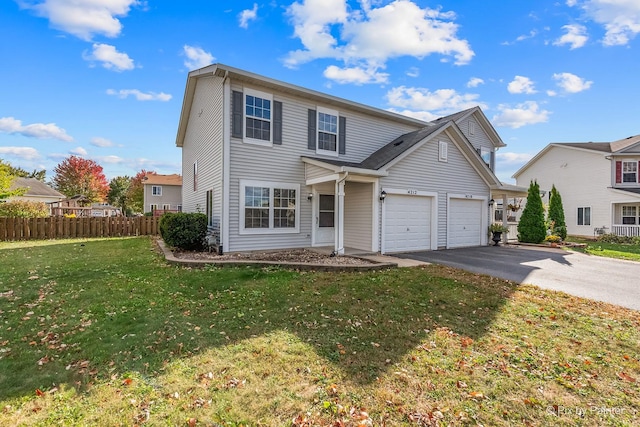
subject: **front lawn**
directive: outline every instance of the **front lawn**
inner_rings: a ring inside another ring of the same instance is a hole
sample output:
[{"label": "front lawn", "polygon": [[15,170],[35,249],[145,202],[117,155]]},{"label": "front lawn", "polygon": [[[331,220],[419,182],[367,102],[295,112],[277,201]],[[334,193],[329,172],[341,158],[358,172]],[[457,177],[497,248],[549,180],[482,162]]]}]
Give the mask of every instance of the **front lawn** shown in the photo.
[{"label": "front lawn", "polygon": [[0,425],[133,425],[282,426],[579,425],[638,425],[640,421],[640,312],[439,266],[360,273],[306,273],[267,268],[220,268],[192,269],[166,265],[148,238],[0,243],[0,413]]},{"label": "front lawn", "polygon": [[583,248],[575,247],[571,247],[570,249],[589,254],[599,256],[636,261],[640,261],[640,245],[634,244],[624,244],[604,242],[574,238],[569,238],[569,241],[586,244],[587,246]]}]

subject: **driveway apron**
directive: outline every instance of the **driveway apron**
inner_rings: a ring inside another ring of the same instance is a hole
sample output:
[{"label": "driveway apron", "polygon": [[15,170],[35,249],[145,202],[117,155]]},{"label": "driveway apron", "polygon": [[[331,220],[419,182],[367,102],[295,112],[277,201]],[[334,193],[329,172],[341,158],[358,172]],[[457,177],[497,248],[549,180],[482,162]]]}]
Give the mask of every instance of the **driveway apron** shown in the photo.
[{"label": "driveway apron", "polygon": [[559,249],[519,246],[489,246],[435,251],[416,252],[396,255],[398,257],[445,265],[509,280],[522,284],[532,284],[542,288],[560,291],[577,296],[614,304],[640,311],[640,263],[594,256]]}]

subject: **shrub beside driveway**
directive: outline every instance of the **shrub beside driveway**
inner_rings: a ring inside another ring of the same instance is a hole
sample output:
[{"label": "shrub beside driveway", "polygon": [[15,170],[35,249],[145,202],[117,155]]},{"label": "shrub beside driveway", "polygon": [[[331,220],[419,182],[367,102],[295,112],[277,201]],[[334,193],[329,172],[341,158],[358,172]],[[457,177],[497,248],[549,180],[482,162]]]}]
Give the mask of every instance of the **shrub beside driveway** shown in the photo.
[{"label": "shrub beside driveway", "polygon": [[64,424],[99,425],[133,424],[252,425],[432,425],[436,424],[533,425],[634,425],[640,421],[640,363],[636,345],[640,339],[640,316],[637,312],[441,266],[358,273],[295,272],[269,268],[219,268],[197,269],[169,266],[147,238],[0,243],[0,397],[2,425]]}]

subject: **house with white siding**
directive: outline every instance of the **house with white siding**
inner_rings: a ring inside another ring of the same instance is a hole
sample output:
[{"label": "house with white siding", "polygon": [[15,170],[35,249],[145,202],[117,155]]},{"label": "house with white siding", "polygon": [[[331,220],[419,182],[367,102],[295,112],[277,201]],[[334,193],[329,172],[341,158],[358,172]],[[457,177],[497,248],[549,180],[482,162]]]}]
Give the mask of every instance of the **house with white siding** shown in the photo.
[{"label": "house with white siding", "polygon": [[142,178],[143,188],[143,208],[145,213],[149,212],[155,215],[160,215],[166,212],[180,212],[182,209],[182,177],[178,174],[163,175],[152,172],[147,174]]},{"label": "house with white siding", "polygon": [[205,212],[220,250],[225,252],[312,247],[332,247],[336,254],[343,254],[346,248],[367,252],[386,253],[486,245],[492,191],[499,192],[504,188],[494,174],[495,151],[505,145],[480,109],[476,107],[428,123],[224,65],[214,64],[188,73],[176,142],[182,153],[182,205],[184,212]]},{"label": "house with white siding", "polygon": [[608,233],[627,236],[640,236],[640,135],[610,142],[552,143],[548,145],[513,175],[518,185],[527,186],[533,180],[537,180],[541,190],[547,191],[544,200],[548,203],[549,191],[554,184],[562,197],[568,234],[572,235],[592,237],[597,234]]}]

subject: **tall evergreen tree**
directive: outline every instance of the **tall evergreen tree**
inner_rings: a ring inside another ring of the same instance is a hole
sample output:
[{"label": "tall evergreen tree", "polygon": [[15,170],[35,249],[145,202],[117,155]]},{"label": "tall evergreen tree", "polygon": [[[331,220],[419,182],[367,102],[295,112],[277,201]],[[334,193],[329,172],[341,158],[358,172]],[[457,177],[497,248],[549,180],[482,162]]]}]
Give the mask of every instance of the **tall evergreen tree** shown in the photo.
[{"label": "tall evergreen tree", "polygon": [[527,202],[518,224],[518,238],[520,242],[529,243],[540,243],[546,238],[546,228],[544,218],[544,209],[541,198],[539,186],[536,181],[531,181],[528,191]]},{"label": "tall evergreen tree", "polygon": [[559,236],[565,241],[567,234],[567,229],[561,195],[553,184],[550,195],[548,217],[548,221],[553,224],[551,232]]}]

